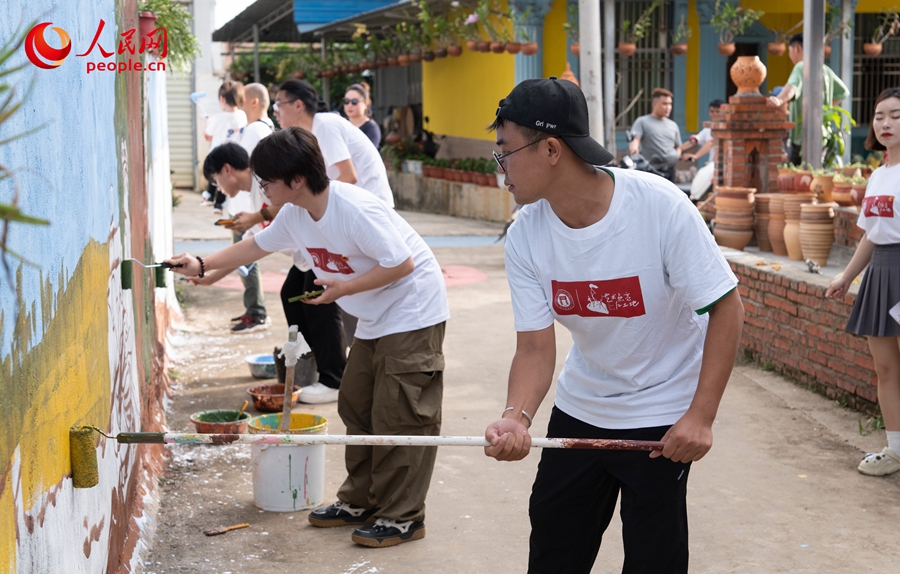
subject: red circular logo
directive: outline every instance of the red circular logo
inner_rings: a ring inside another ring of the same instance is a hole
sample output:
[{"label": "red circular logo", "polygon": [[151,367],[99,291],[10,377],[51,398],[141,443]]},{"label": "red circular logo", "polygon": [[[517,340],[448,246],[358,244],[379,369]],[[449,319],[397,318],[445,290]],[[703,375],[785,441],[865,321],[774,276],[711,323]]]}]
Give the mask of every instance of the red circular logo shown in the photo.
[{"label": "red circular logo", "polygon": [[556,307],[564,311],[568,311],[575,307],[575,303],[574,299],[570,293],[564,289],[560,289],[556,292],[554,300]]},{"label": "red circular logo", "polygon": [[51,28],[60,38],[61,47],[57,49],[48,45],[44,37],[45,28],[52,26],[52,22],[44,22],[33,27],[26,36],[25,45],[26,54],[30,61],[36,66],[43,69],[51,69],[59,67],[71,51],[71,41],[69,35],[64,29],[57,27]]}]

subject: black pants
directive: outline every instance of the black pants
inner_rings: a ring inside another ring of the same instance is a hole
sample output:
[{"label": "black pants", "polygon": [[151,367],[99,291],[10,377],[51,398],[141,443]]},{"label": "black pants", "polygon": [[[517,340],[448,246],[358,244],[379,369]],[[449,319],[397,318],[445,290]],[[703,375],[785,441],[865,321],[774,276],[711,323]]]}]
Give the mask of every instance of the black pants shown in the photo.
[{"label": "black pants", "polygon": [[801,145],[790,143],[790,152],[789,163],[794,166],[798,166],[802,163],[801,150]]},{"label": "black pants", "polygon": [[[531,495],[529,512],[532,526],[528,574],[589,574],[598,553],[603,534],[611,520],[620,490],[622,527],[625,556],[623,574],[672,574],[688,572],[688,531],[686,505],[686,487],[690,464],[676,463],[661,457],[650,460],[648,452],[544,449]],[[620,430],[601,429],[580,421],[553,407],[547,437],[635,439],[640,440],[659,440],[669,427]]]},{"label": "black pants", "polygon": [[335,303],[324,305],[309,305],[300,301],[289,303],[287,298],[322,289],[314,283],[316,277],[313,271],[301,271],[292,265],[280,293],[288,325],[298,325],[299,330],[311,348],[316,360],[319,378],[318,382],[332,388],[339,388],[347,360],[340,309]]}]

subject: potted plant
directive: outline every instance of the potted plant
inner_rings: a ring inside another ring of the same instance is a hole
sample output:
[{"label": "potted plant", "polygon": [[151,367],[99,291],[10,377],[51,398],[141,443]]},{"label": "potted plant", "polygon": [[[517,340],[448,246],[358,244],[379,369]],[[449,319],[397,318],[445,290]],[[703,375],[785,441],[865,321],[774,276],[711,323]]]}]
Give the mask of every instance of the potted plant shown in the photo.
[{"label": "potted plant", "polygon": [[652,13],[662,4],[662,0],[654,0],[652,3],[633,23],[628,20],[623,21],[622,28],[622,40],[618,44],[618,49],[621,54],[625,56],[631,56],[636,52],[637,46],[637,42],[644,38],[649,31],[652,24]]},{"label": "potted plant", "polygon": [[833,181],[834,173],[832,170],[825,168],[813,170],[813,177],[810,186],[810,191],[817,195],[817,199],[821,202],[832,202],[832,192],[834,185]]},{"label": "potted plant", "polygon": [[864,53],[868,56],[876,56],[880,54],[883,48],[883,43],[891,37],[900,34],[900,17],[895,9],[882,9],[881,14],[881,21],[874,31],[872,37],[871,43],[864,43],[863,47]]},{"label": "potted plant", "polygon": [[841,13],[841,8],[826,2],[825,7],[825,28],[826,32],[823,41],[825,57],[829,57],[831,53],[831,42],[836,39],[843,37],[848,36],[852,28],[852,19],[845,22],[840,19]]},{"label": "potted plant", "polygon": [[567,21],[562,25],[565,30],[568,42],[571,53],[576,57],[580,56],[579,32],[578,3],[569,3],[567,11]]},{"label": "potted plant", "polygon": [[686,23],[686,17],[683,13],[678,25],[672,35],[672,43],[670,47],[671,54],[678,56],[683,55],[687,52],[688,45],[687,43],[692,34],[692,30]]},{"label": "potted plant", "polygon": [[138,6],[138,11],[142,13],[148,12],[156,15],[155,26],[150,32],[157,28],[165,28],[167,39],[167,53],[158,55],[160,58],[165,57],[173,69],[180,71],[188,71],[196,58],[201,54],[200,45],[197,39],[191,32],[192,16],[184,6],[171,0],[144,0]]},{"label": "potted plant", "polygon": [[852,184],[851,179],[841,174],[838,173],[833,176],[833,184],[832,197],[835,202],[842,206],[849,206],[853,204],[851,193],[852,189]]},{"label": "potted plant", "polygon": [[851,128],[856,125],[853,119],[848,111],[838,106],[823,105],[823,114],[822,142],[823,150],[823,166],[830,168],[841,168],[841,158],[844,153],[846,145],[844,138],[845,133],[849,133]]},{"label": "potted plant", "polygon": [[778,29],[774,31],[775,37],[773,42],[768,43],[768,53],[775,56],[781,56],[787,51],[787,43],[791,36],[797,32],[797,30],[802,28],[802,20],[788,29]]},{"label": "potted plant", "polygon": [[851,198],[856,206],[860,206],[864,197],[868,182],[868,180],[861,176],[855,176],[851,178]]},{"label": "potted plant", "polygon": [[741,7],[736,4],[729,2],[724,3],[720,0],[716,0],[714,13],[709,22],[719,32],[719,41],[718,52],[725,57],[733,54],[735,50],[734,40],[762,16],[764,12]]}]

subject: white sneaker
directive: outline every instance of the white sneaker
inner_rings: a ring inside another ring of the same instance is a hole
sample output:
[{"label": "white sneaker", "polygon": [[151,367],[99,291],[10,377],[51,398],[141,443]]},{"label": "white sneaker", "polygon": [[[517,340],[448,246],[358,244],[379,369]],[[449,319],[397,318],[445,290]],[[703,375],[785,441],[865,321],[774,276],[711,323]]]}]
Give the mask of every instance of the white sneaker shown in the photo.
[{"label": "white sneaker", "polygon": [[338,400],[339,390],[331,388],[319,382],[313,384],[302,388],[299,398],[299,402],[307,404],[321,404],[334,402]]},{"label": "white sneaker", "polygon": [[882,476],[894,473],[900,470],[900,457],[886,446],[880,453],[868,453],[859,464],[858,469],[859,472],[870,476]]}]

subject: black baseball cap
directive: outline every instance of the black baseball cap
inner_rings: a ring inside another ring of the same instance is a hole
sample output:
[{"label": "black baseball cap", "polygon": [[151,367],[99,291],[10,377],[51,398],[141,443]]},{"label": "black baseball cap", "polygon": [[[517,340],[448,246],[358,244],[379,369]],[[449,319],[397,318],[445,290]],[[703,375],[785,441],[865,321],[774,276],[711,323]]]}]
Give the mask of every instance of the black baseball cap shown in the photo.
[{"label": "black baseball cap", "polygon": [[563,140],[578,157],[592,165],[599,166],[607,165],[614,159],[613,155],[589,135],[589,121],[586,100],[580,88],[572,82],[554,77],[547,79],[531,79],[523,81],[513,88],[507,97],[500,101],[496,116],[515,123],[523,127],[536,130],[550,134]]}]

